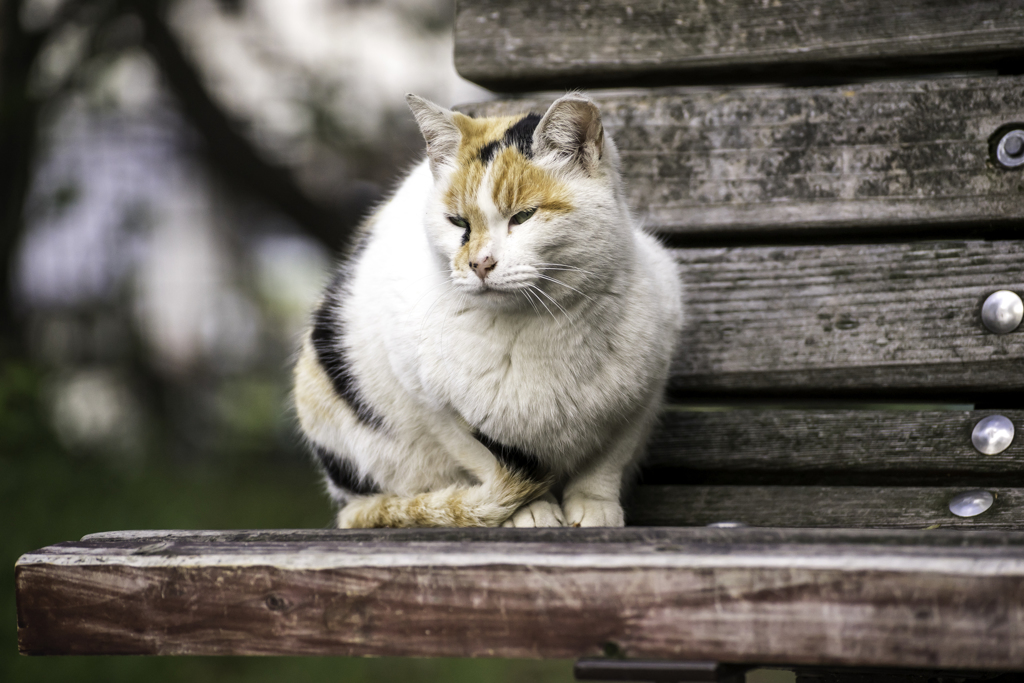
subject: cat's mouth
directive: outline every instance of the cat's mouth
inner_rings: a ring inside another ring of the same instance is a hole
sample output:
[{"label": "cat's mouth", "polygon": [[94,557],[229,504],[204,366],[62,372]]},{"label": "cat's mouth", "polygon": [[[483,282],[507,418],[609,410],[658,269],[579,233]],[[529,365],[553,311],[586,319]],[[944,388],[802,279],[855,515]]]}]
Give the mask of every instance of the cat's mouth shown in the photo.
[{"label": "cat's mouth", "polygon": [[503,299],[521,295],[529,286],[520,282],[492,282],[488,280],[480,280],[475,278],[475,283],[469,278],[464,278],[456,283],[457,289],[467,294],[492,299]]},{"label": "cat's mouth", "polygon": [[474,273],[468,273],[453,271],[452,276],[452,282],[456,289],[464,293],[482,297],[492,300],[503,300],[518,299],[524,297],[528,300],[541,298],[542,293],[538,292],[540,283],[535,273],[517,271],[512,273],[490,274],[485,278],[480,278]]},{"label": "cat's mouth", "polygon": [[477,288],[476,292],[480,294],[489,294],[507,293],[512,291],[518,287],[503,286],[499,283],[490,283],[483,281]]}]

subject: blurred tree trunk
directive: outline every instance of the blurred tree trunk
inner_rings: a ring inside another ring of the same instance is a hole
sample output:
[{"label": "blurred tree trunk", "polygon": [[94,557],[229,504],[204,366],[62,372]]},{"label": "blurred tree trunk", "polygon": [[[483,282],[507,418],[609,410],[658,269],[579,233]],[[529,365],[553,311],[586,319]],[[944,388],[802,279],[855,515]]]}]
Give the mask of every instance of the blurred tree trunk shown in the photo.
[{"label": "blurred tree trunk", "polygon": [[[175,97],[177,108],[202,143],[200,154],[209,167],[243,194],[262,201],[272,210],[289,217],[296,227],[333,250],[343,248],[377,195],[354,192],[336,204],[319,201],[301,186],[291,168],[266,158],[243,132],[244,128],[208,91],[202,73],[168,23],[166,11],[174,0],[64,0],[45,25],[25,27],[20,18],[28,0],[0,0],[0,382],[9,383],[6,365],[12,359],[17,366],[39,365],[25,368],[33,384],[23,392],[32,405],[28,409],[41,426],[50,418],[42,411],[41,390],[45,367],[30,347],[15,296],[13,276],[16,254],[29,223],[26,206],[39,151],[44,150],[48,123],[69,98],[91,93],[97,79],[123,50],[144,49],[156,65],[164,87]],[[174,413],[185,408],[200,410],[198,384],[211,378],[196,377],[179,385],[157,368],[141,342],[129,342],[119,359],[153,423],[145,428],[163,432],[153,444],[186,444],[180,450],[194,452],[178,429],[184,421]],[[89,36],[86,51],[61,81],[43,94],[30,88],[30,81],[41,56],[69,23]],[[38,446],[44,427],[18,431],[28,435],[19,446],[24,453]],[[15,411],[13,419],[20,424],[28,419]],[[0,437],[11,437],[6,433],[0,424]]]},{"label": "blurred tree trunk", "polygon": [[24,351],[24,341],[20,332],[12,295],[14,250],[24,229],[25,219],[25,201],[28,189],[32,162],[36,145],[39,104],[29,91],[28,84],[30,72],[44,40],[43,34],[26,32],[19,23],[23,0],[0,0],[0,354],[21,355]]},{"label": "blurred tree trunk", "polygon": [[[333,250],[344,248],[360,221],[379,196],[365,192],[354,192],[338,205],[320,203],[301,188],[290,169],[267,159],[241,131],[242,127],[211,97],[198,68],[191,60],[166,22],[167,2],[159,0],[117,0],[110,2],[84,0],[67,4],[61,21],[90,6],[103,9],[92,17],[102,23],[126,12],[136,14],[144,25],[143,46],[153,58],[165,82],[177,100],[182,114],[201,137],[205,159],[230,183],[292,219],[299,228]],[[12,282],[14,252],[25,229],[25,206],[37,142],[39,113],[43,104],[28,89],[31,70],[51,30],[60,22],[36,31],[26,31],[19,20],[25,0],[0,0],[0,353],[23,353],[25,348],[13,299]]]},{"label": "blurred tree trunk", "polygon": [[181,112],[202,138],[206,159],[231,184],[263,201],[290,218],[303,230],[333,251],[343,248],[368,210],[379,198],[376,194],[355,191],[338,206],[329,206],[315,200],[299,185],[290,169],[266,158],[241,131],[241,126],[217,103],[207,89],[198,68],[191,60],[165,21],[167,3],[148,0],[135,0],[133,5],[144,26],[144,47],[156,63],[167,85],[178,101]]}]

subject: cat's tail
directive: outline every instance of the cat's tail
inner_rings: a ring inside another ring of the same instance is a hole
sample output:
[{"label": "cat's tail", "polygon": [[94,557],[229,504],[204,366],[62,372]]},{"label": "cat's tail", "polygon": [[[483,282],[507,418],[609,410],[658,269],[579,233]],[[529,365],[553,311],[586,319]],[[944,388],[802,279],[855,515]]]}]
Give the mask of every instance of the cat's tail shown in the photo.
[{"label": "cat's tail", "polygon": [[338,514],[338,527],[343,528],[423,527],[495,527],[506,521],[517,509],[544,494],[552,486],[549,479],[537,480],[500,467],[500,473],[491,480],[479,485],[467,487],[452,486],[441,490],[405,497],[389,494],[380,494],[355,498],[346,504]]}]

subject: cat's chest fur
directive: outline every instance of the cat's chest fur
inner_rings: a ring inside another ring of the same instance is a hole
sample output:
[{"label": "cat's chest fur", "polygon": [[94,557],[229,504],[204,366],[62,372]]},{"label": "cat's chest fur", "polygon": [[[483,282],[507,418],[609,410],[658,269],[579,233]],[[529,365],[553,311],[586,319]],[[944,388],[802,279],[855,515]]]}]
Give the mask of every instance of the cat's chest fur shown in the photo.
[{"label": "cat's chest fur", "polygon": [[590,385],[603,379],[610,359],[598,353],[593,337],[602,335],[584,320],[569,321],[567,313],[547,317],[506,314],[483,310],[464,309],[454,312],[419,342],[417,362],[421,385],[431,400],[454,409],[472,426],[505,441],[521,444],[539,455],[568,455],[567,451],[584,451],[595,443],[594,418],[604,413],[611,418],[622,400],[613,386],[604,386],[599,393]]}]

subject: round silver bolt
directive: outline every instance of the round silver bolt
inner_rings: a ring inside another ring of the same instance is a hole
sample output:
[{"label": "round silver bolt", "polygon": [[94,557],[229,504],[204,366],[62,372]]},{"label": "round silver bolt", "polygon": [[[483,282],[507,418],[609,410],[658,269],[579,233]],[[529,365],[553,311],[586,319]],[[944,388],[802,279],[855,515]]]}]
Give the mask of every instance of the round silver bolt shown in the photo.
[{"label": "round silver bolt", "polygon": [[1024,164],[1024,130],[1020,129],[1014,129],[1007,132],[1000,140],[996,148],[996,157],[998,162],[1003,166],[1007,168],[1015,168]]},{"label": "round silver bolt", "polygon": [[1006,334],[1016,329],[1024,318],[1024,303],[1016,293],[1008,290],[1000,290],[989,295],[983,305],[981,315],[983,323],[987,329],[997,334]]},{"label": "round silver bolt", "polygon": [[707,525],[707,527],[714,528],[743,528],[747,526],[746,524],[741,522],[735,521],[722,521],[718,522],[714,522]]},{"label": "round silver bolt", "polygon": [[1013,136],[1008,138],[1007,138],[1004,146],[1004,150],[1008,156],[1015,158],[1024,154],[1024,139],[1018,136]]},{"label": "round silver bolt", "polygon": [[995,455],[1007,449],[1012,443],[1015,431],[1013,423],[1003,415],[993,415],[984,418],[975,425],[972,434],[972,442],[975,448],[980,452],[987,455]]},{"label": "round silver bolt", "polygon": [[950,511],[955,515],[959,517],[971,517],[976,516],[984,512],[990,508],[994,501],[994,497],[990,492],[982,490],[975,490],[962,493],[955,496],[950,500],[949,507]]}]

